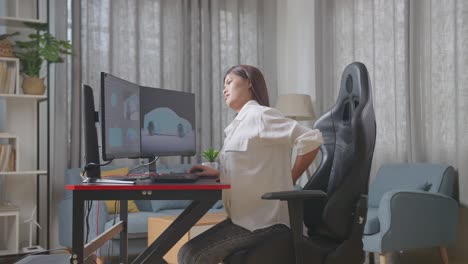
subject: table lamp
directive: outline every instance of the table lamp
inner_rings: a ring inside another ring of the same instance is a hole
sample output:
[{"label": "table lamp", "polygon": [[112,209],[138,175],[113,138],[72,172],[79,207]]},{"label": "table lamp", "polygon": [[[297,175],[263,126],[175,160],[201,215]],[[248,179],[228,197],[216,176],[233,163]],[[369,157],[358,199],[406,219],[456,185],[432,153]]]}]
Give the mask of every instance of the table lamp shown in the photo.
[{"label": "table lamp", "polygon": [[291,118],[298,121],[309,120],[315,120],[315,114],[313,108],[312,101],[310,96],[306,94],[284,94],[279,96],[277,101],[276,108],[282,112],[284,116]]}]

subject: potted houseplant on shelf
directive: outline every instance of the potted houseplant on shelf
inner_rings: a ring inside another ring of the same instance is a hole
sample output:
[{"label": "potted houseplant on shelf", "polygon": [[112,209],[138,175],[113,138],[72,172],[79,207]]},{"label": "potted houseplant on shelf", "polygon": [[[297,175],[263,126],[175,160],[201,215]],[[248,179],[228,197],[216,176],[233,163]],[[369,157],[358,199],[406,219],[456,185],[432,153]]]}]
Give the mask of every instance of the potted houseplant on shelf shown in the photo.
[{"label": "potted houseplant on shelf", "polygon": [[204,158],[208,160],[208,162],[203,162],[202,165],[208,166],[214,168],[214,169],[218,169],[218,163],[216,162],[215,161],[218,156],[219,152],[219,151],[212,149],[214,148],[209,148],[209,149],[203,152],[202,155]]},{"label": "potted houseplant on shelf", "polygon": [[70,41],[58,40],[47,31],[49,25],[45,24],[25,23],[25,25],[37,31],[28,35],[30,41],[15,41],[15,56],[20,59],[21,68],[21,72],[23,75],[23,93],[28,94],[43,95],[45,90],[44,78],[40,78],[40,72],[44,61],[48,63],[60,63],[64,61],[61,55],[71,54],[71,46]]}]

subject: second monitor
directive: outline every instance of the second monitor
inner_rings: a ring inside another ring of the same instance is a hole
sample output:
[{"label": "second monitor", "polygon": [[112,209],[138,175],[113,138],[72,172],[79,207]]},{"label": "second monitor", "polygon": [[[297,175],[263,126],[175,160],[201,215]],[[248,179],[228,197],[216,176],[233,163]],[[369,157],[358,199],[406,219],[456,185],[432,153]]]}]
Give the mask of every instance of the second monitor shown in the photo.
[{"label": "second monitor", "polygon": [[195,101],[194,94],[176,91],[147,87],[140,87],[140,113],[141,157],[168,156],[188,156],[195,155],[196,151],[195,122]]},{"label": "second monitor", "polygon": [[186,156],[195,155],[196,151],[195,120],[195,95],[190,93],[140,86],[106,73],[101,73],[101,108],[102,152],[103,160],[111,160],[115,158],[152,158],[156,156]]}]

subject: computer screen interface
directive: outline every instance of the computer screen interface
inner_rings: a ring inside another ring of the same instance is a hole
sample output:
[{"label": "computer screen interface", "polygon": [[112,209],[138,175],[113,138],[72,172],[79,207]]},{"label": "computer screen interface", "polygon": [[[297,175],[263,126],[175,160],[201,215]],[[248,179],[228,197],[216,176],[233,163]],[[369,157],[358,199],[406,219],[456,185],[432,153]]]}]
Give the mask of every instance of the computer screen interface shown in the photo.
[{"label": "computer screen interface", "polygon": [[181,155],[187,156],[196,154],[195,117],[195,98],[194,94],[190,93],[140,86],[140,116],[141,156],[145,157]]},{"label": "computer screen interface", "polygon": [[101,73],[101,125],[102,135],[102,152],[103,160],[111,160],[115,158],[136,158],[140,157],[141,150],[140,145],[140,87],[136,84],[127,81],[106,73]]}]

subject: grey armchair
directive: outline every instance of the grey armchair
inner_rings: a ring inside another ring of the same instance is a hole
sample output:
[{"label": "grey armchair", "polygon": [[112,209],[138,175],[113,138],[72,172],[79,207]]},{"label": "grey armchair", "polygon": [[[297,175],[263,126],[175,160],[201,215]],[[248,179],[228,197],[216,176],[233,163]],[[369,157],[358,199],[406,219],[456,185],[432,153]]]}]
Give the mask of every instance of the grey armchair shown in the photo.
[{"label": "grey armchair", "polygon": [[452,198],[454,184],[457,173],[450,165],[422,164],[403,164],[385,165],[380,168],[375,179],[370,186],[369,194],[367,220],[363,238],[364,250],[369,252],[370,263],[373,263],[373,252],[380,253],[380,264],[386,264],[386,257],[384,253],[422,248],[439,247],[443,264],[448,263],[446,247],[455,242],[458,213],[458,205],[456,200]]}]

